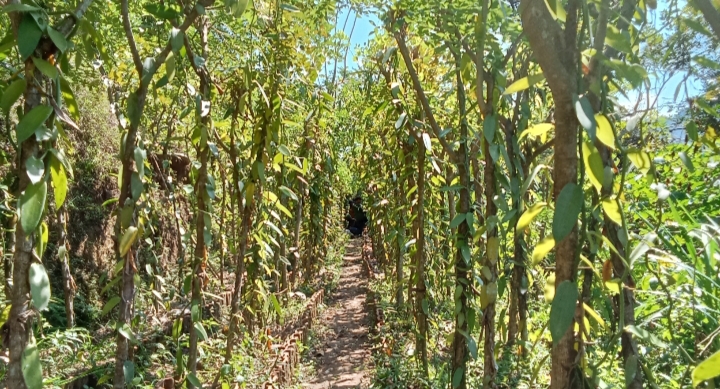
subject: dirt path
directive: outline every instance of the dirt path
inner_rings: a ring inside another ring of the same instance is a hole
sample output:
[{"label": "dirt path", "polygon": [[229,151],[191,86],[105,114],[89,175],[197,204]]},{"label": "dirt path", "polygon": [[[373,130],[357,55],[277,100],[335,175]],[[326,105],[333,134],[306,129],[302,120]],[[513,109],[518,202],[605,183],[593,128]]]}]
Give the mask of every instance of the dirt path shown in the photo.
[{"label": "dirt path", "polygon": [[303,384],[303,388],[312,389],[345,388],[368,388],[368,379],[366,371],[371,361],[371,354],[368,336],[369,320],[365,304],[367,289],[367,280],[363,274],[361,253],[362,239],[351,239],[347,246],[339,284],[329,302],[328,307],[321,316],[318,328],[322,329],[318,335],[318,344],[310,351],[309,356],[315,364],[315,376],[309,379]]}]

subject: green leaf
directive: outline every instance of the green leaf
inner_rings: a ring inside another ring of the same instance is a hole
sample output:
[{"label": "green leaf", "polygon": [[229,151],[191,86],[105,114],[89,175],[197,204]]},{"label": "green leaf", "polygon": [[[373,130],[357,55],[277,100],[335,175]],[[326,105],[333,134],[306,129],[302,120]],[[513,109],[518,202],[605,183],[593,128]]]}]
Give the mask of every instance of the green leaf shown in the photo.
[{"label": "green leaf", "polygon": [[125,256],[137,239],[138,233],[138,229],[133,226],[129,226],[121,238],[119,249],[120,251],[120,256]]},{"label": "green leaf", "polygon": [[601,114],[595,114],[595,120],[597,124],[597,139],[611,149],[615,149],[615,136],[611,125],[609,121],[605,115]]},{"label": "green leaf", "polygon": [[634,325],[628,325],[623,329],[627,332],[631,334],[638,339],[643,341],[646,345],[653,345],[660,348],[666,348],[669,346],[656,336],[646,330],[641,328]]},{"label": "green leaf", "polygon": [[3,7],[2,12],[2,13],[19,12],[26,12],[43,11],[40,7],[33,6],[26,4],[10,4]]},{"label": "green leaf", "polygon": [[36,184],[29,185],[19,198],[20,220],[23,231],[27,234],[31,234],[38,227],[44,211],[47,194],[47,184],[44,180]]},{"label": "green leaf", "polygon": [[709,37],[713,37],[713,34],[709,31],[699,22],[695,20],[687,18],[683,18],[682,20],[684,24],[688,27],[701,34],[705,35]]},{"label": "green leaf", "polygon": [[131,92],[127,99],[127,114],[130,121],[132,127],[137,128],[138,124],[139,125],[141,113],[138,106],[138,98],[136,92]]},{"label": "green leaf", "polygon": [[720,376],[720,351],[718,351],[702,362],[697,366],[693,369],[692,376],[693,386],[695,387],[704,381],[707,381],[716,377]]},{"label": "green leaf", "polygon": [[36,184],[41,181],[45,172],[45,165],[43,160],[37,158],[33,155],[31,155],[25,160],[26,171],[27,175],[30,180],[32,184]]},{"label": "green leaf", "polygon": [[483,122],[483,133],[486,141],[490,144],[492,144],[494,140],[497,124],[497,120],[494,114],[490,114]]},{"label": "green leaf", "polygon": [[226,7],[227,7],[234,17],[238,18],[243,15],[249,3],[249,0],[225,0]]},{"label": "green leaf", "polygon": [[458,240],[457,244],[461,251],[462,256],[468,266],[471,262],[471,252],[468,244],[466,240]]},{"label": "green leaf", "polygon": [[184,32],[181,30],[176,28],[172,28],[170,35],[170,40],[172,51],[177,55],[184,45]]},{"label": "green leaf", "polygon": [[114,307],[118,305],[121,300],[122,299],[118,296],[114,296],[105,304],[99,316],[103,316],[109,313]]},{"label": "green leaf", "polygon": [[525,77],[524,77],[512,83],[503,93],[503,95],[511,94],[522,91],[529,88],[529,87],[538,83],[544,80],[545,78],[543,73],[539,73]]},{"label": "green leaf", "polygon": [[588,133],[590,139],[593,143],[595,141],[597,125],[592,107],[589,102],[587,97],[573,96],[574,106],[577,118],[579,122]]},{"label": "green leaf", "polygon": [[80,122],[80,116],[78,104],[72,89],[68,81],[62,76],[60,78],[60,87],[65,107],[72,118],[75,122]]},{"label": "green leaf", "polygon": [[562,190],[558,196],[555,206],[555,212],[553,218],[552,234],[555,241],[560,242],[569,234],[576,225],[583,203],[583,192],[581,187],[573,183],[568,183]]},{"label": "green leaf", "polygon": [[32,60],[36,68],[42,72],[46,76],[54,80],[60,74],[55,66],[44,60],[36,57],[32,57]]},{"label": "green leaf", "polygon": [[464,369],[463,367],[459,367],[454,373],[453,375],[453,379],[452,384],[454,389],[455,388],[459,387],[463,377],[464,373]]},{"label": "green leaf", "polygon": [[516,234],[520,234],[523,230],[529,226],[532,221],[548,204],[544,202],[538,202],[526,210],[521,216],[518,221],[516,225]]},{"label": "green leaf", "polygon": [[150,3],[143,6],[147,12],[160,19],[170,20],[175,19],[182,15],[182,10],[179,5],[172,4]]},{"label": "green leaf", "polygon": [[713,70],[720,71],[720,64],[716,61],[711,60],[706,57],[702,56],[697,56],[692,59],[699,65],[705,67],[710,68]]},{"label": "green leaf", "polygon": [[300,9],[290,4],[284,3],[281,6],[281,8],[287,11],[292,13],[296,13],[301,11]]},{"label": "green leaf", "polygon": [[144,185],[141,179],[139,174],[137,172],[133,172],[131,176],[131,192],[132,198],[135,202],[139,199],[143,192]]},{"label": "green leaf", "polygon": [[607,27],[605,43],[610,46],[620,51],[627,53],[632,53],[632,45],[631,40],[629,34],[625,31],[621,31],[616,27],[612,25],[608,25]]},{"label": "green leaf", "polygon": [[25,348],[22,353],[21,368],[24,381],[27,389],[41,389],[43,386],[43,379],[42,368],[39,353],[34,336],[31,335]]},{"label": "green leaf", "polygon": [[5,90],[0,98],[0,108],[3,114],[7,116],[11,108],[23,93],[26,89],[27,83],[24,79],[19,78],[11,83]]},{"label": "green leaf", "polygon": [[423,144],[426,151],[427,150],[432,150],[432,145],[430,136],[427,132],[423,132],[422,135]]},{"label": "green leaf", "polygon": [[459,213],[454,217],[450,224],[450,228],[454,229],[456,228],[462,223],[466,220],[466,214],[462,213]]},{"label": "green leaf", "polygon": [[283,316],[283,312],[280,304],[275,294],[271,294],[270,297],[271,300],[276,313],[277,313],[280,318],[284,317]]},{"label": "green leaf", "polygon": [[283,145],[279,145],[281,146],[278,146],[278,150],[282,155],[286,156],[290,156],[292,155],[290,150],[289,150],[287,146]]},{"label": "green leaf", "polygon": [[549,323],[549,328],[554,345],[556,345],[573,323],[574,315],[577,303],[578,293],[576,283],[566,280],[557,285],[555,296],[552,302]]},{"label": "green leaf", "polygon": [[284,195],[296,201],[298,200],[298,196],[289,188],[285,186],[280,186],[279,189]]},{"label": "green leaf", "polygon": [[616,199],[608,198],[604,198],[602,201],[602,206],[604,211],[608,218],[618,225],[622,227],[622,218],[619,205]]},{"label": "green leaf", "polygon": [[[42,258],[46,249],[49,237],[49,232],[47,224],[44,222],[42,222],[39,227],[37,231],[37,235],[35,245],[36,243],[36,251],[39,258]],[[59,247],[58,252],[60,255],[60,250],[64,249],[64,245]]]},{"label": "green leaf", "polygon": [[694,172],[695,169],[691,159],[690,158],[685,152],[682,151],[678,153],[679,157],[685,166],[687,170],[691,173]]},{"label": "green leaf", "polygon": [[647,174],[651,167],[651,163],[650,156],[645,152],[636,148],[631,148],[627,150],[627,155],[630,160],[637,169],[643,174]]},{"label": "green leaf", "polygon": [[688,135],[691,140],[696,141],[698,140],[698,128],[696,123],[691,121],[690,123],[689,121],[685,128]]},{"label": "green leaf", "polygon": [[[176,67],[176,57],[172,52],[165,61],[166,79],[168,82],[173,80],[175,75]],[[161,86],[159,81],[156,85],[156,88],[162,87]]]},{"label": "green leaf", "polygon": [[29,270],[29,281],[31,292],[33,306],[39,311],[43,311],[47,309],[51,295],[50,282],[46,271],[44,267],[41,263],[32,263]]},{"label": "green leaf", "polygon": [[203,341],[207,340],[208,338],[206,331],[203,326],[201,322],[195,322],[194,324],[194,328],[199,337],[200,340]]},{"label": "green leaf", "polygon": [[540,242],[536,245],[533,251],[532,256],[532,261],[531,266],[535,266],[541,262],[544,258],[555,246],[555,241],[552,236],[546,237]]},{"label": "green leaf", "polygon": [[639,361],[636,355],[630,355],[625,362],[625,379],[626,387],[630,387],[630,385],[635,378],[638,370]]},{"label": "green leaf", "polygon": [[63,34],[51,27],[47,27],[47,31],[50,38],[58,49],[63,53],[67,51],[69,47],[69,43]]},{"label": "green leaf", "polygon": [[567,14],[563,6],[563,0],[546,0],[546,3],[554,18],[562,22],[566,21]]},{"label": "green leaf", "polygon": [[467,338],[466,336],[467,342],[467,346],[470,353],[473,359],[477,359],[478,355],[478,351],[477,346],[475,339],[470,336],[468,336]]},{"label": "green leaf", "polygon": [[50,154],[50,163],[49,161],[52,184],[54,190],[55,204],[56,209],[59,209],[64,203],[67,195],[68,183],[67,177],[63,164],[52,154]]},{"label": "green leaf", "polygon": [[404,112],[403,112],[396,121],[395,124],[395,129],[397,130],[401,128],[405,123],[407,116],[408,115]]},{"label": "green leaf", "polygon": [[52,107],[45,105],[39,105],[34,108],[23,117],[18,124],[16,130],[17,142],[21,143],[26,140],[35,133],[36,130],[49,118],[53,111]]},{"label": "green leaf", "polygon": [[18,51],[23,62],[27,60],[34,52],[42,36],[42,31],[33,17],[29,14],[25,13],[22,18],[18,27]]},{"label": "green leaf", "polygon": [[65,171],[69,177],[72,177],[73,175],[72,167],[62,150],[54,149],[56,148],[50,148],[49,150],[52,155],[61,163],[65,170]]},{"label": "green leaf", "polygon": [[137,343],[137,339],[129,325],[129,324],[125,323],[118,327],[118,332],[129,341],[133,343]]},{"label": "green leaf", "polygon": [[524,198],[525,194],[529,188],[537,174],[540,170],[544,168],[548,168],[548,166],[540,164],[539,163],[532,171],[525,180],[523,184],[523,186],[520,192],[520,198]]},{"label": "green leaf", "polygon": [[182,318],[177,318],[174,322],[173,324],[172,333],[173,338],[176,340],[179,338],[182,333]]},{"label": "green leaf", "polygon": [[582,142],[583,158],[586,174],[588,178],[597,191],[600,192],[602,188],[604,179],[604,167],[602,159],[596,147],[591,143],[586,141]]},{"label": "green leaf", "polygon": [[128,360],[124,362],[123,367],[123,372],[126,386],[127,385],[131,385],[135,375],[135,368],[134,363],[130,360]]},{"label": "green leaf", "polygon": [[189,373],[187,377],[188,382],[197,388],[201,388],[203,386],[202,385],[198,378],[195,374],[191,373]]}]

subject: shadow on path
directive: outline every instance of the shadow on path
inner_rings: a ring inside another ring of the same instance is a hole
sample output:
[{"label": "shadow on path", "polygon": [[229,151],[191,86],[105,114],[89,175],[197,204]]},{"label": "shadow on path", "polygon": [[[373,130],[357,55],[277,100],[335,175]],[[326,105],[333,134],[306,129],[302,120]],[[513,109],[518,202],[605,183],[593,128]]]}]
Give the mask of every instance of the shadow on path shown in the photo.
[{"label": "shadow on path", "polygon": [[365,300],[367,292],[367,280],[364,276],[361,257],[362,239],[351,239],[347,245],[339,283],[320,319],[320,324],[326,329],[309,355],[315,364],[316,375],[303,385],[303,388],[312,389],[345,388],[368,388],[368,378],[366,372],[371,360],[371,348],[368,337],[370,320],[366,310]]}]

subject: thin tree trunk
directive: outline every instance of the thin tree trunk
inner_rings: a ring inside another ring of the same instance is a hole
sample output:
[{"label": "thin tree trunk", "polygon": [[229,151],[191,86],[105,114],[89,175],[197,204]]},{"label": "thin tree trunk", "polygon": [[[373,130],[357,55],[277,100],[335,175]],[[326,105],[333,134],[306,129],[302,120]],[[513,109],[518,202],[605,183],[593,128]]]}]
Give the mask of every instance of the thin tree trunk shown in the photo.
[{"label": "thin tree trunk", "polygon": [[[456,197],[454,191],[446,191],[447,198],[448,224],[455,218],[456,212]],[[444,258],[446,262],[445,274],[449,277],[450,275],[454,273],[454,262],[450,254],[451,248],[450,242],[446,241],[443,249],[444,253]],[[446,185],[451,186],[452,181],[454,178],[453,170],[451,166],[446,167]],[[452,286],[448,281],[445,289],[447,295],[450,295]],[[448,230],[451,233],[452,228]]]},{"label": "thin tree trunk", "polygon": [[76,287],[71,271],[69,261],[69,244],[67,238],[67,217],[68,219],[67,205],[63,204],[57,212],[58,252],[57,250],[58,262],[60,263],[63,275],[63,285],[65,308],[66,314],[67,328],[71,328],[75,326],[74,302]]},{"label": "thin tree trunk", "polygon": [[[207,277],[205,271],[207,264],[208,237],[212,236],[211,232],[212,226],[205,223],[211,220],[209,216],[211,199],[207,192],[209,151],[208,139],[211,135],[211,112],[198,112],[197,118],[201,127],[200,131],[206,133],[201,138],[198,147],[198,154],[200,165],[195,185],[196,201],[195,240],[196,242],[192,264],[191,321],[187,369],[191,374],[196,375],[197,368],[199,333],[195,328],[202,326],[203,292]],[[210,101],[210,83],[208,69],[197,67],[194,54],[189,40],[186,36],[184,43],[188,57],[197,75],[200,79],[200,91],[203,100]],[[208,21],[204,16],[197,19],[201,45],[201,53],[204,58],[208,57],[207,47]],[[193,384],[188,381],[188,388],[194,388]]]},{"label": "thin tree trunk", "polygon": [[[472,268],[472,261],[470,257],[466,262],[463,252],[463,244],[470,250],[472,239],[467,219],[458,226],[455,259],[456,290],[461,292],[456,297],[455,305],[459,306],[459,311],[455,316],[455,330],[453,339],[452,374],[453,380],[458,389],[465,389],[467,385],[467,371],[466,366],[468,351],[467,347],[468,321],[463,319],[468,317],[468,296],[473,292],[468,288],[471,282],[467,274]],[[460,64],[456,59],[456,74],[458,107],[460,116],[460,147],[457,154],[457,163],[461,186],[460,193],[459,212],[466,214],[471,211],[470,202],[470,168],[468,141],[468,127],[466,119],[466,97],[461,75]],[[460,376],[459,380],[455,380],[456,375]]]},{"label": "thin tree trunk", "polygon": [[[488,228],[486,234],[487,238],[484,265],[489,271],[481,272],[487,297],[487,305],[480,303],[483,310],[484,354],[484,387],[494,387],[497,368],[494,355],[495,347],[495,312],[497,292],[497,268],[499,245],[497,227],[488,224],[490,220],[497,219],[497,206],[493,200],[496,192],[495,181],[495,165],[489,149],[491,143],[486,140],[484,144],[485,166],[484,176],[485,198],[486,204],[485,221]],[[490,289],[494,286],[494,292]]]},{"label": "thin tree trunk", "polygon": [[10,298],[12,294],[13,266],[13,259],[16,246],[15,235],[16,237],[15,229],[18,220],[16,214],[14,213],[5,218],[3,227],[5,231],[4,244],[5,246],[3,262],[4,276],[5,277],[3,285],[6,298]]},{"label": "thin tree trunk", "polygon": [[[405,164],[405,174],[407,177],[407,185],[408,191],[416,187],[416,182],[414,172],[417,168],[417,167],[413,165],[414,160],[410,145],[406,145]],[[399,199],[407,205],[403,209],[403,213],[400,219],[402,223],[401,229],[407,230],[406,216],[408,211],[412,214],[418,215],[417,214],[420,204],[416,203],[413,207],[411,200],[407,198],[408,194]],[[410,269],[410,274],[408,278],[407,291],[407,300],[408,310],[410,311],[414,305],[414,294],[412,293],[412,289],[415,285],[414,280],[416,269],[411,260]],[[415,230],[410,229],[409,234],[411,237],[416,239],[416,248],[417,246],[417,217],[414,224]],[[404,249],[406,242],[402,241],[403,247]],[[399,287],[401,290],[403,284],[401,283]],[[414,194],[417,198],[417,189]],[[401,279],[398,281],[405,281]]]},{"label": "thin tree trunk", "polygon": [[415,312],[418,329],[416,347],[423,366],[424,377],[428,378],[427,332],[428,326],[427,315],[425,311],[428,304],[426,300],[425,269],[425,233],[424,229],[425,223],[424,217],[425,167],[425,154],[426,152],[423,140],[416,138],[418,146],[418,175],[416,232],[416,257]]}]

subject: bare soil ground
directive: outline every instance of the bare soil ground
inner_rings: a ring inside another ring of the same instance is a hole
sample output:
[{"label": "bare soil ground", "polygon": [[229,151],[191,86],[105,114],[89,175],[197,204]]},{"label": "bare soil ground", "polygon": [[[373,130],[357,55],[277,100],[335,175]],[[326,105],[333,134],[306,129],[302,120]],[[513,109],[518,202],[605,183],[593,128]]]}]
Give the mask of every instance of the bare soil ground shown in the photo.
[{"label": "bare soil ground", "polygon": [[321,316],[316,334],[318,339],[315,345],[307,354],[315,366],[315,375],[305,380],[302,387],[309,389],[348,388],[369,388],[369,368],[371,361],[371,347],[368,335],[370,320],[365,302],[367,291],[367,280],[363,274],[361,253],[362,239],[354,239],[349,241],[346,251],[339,284],[328,302],[328,307]]}]

